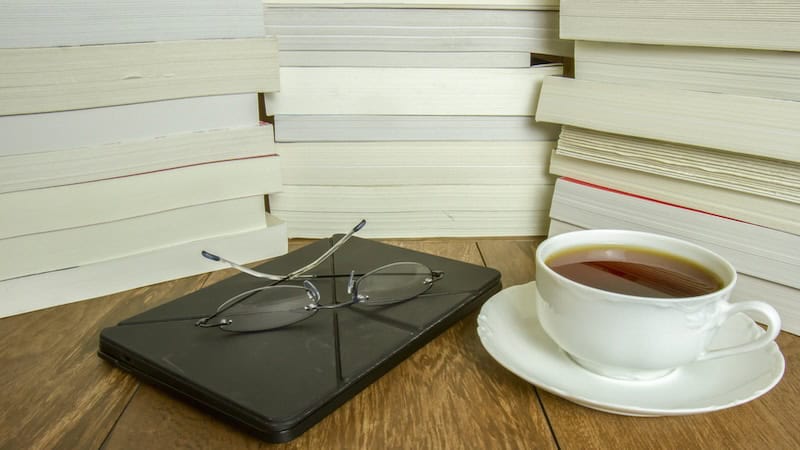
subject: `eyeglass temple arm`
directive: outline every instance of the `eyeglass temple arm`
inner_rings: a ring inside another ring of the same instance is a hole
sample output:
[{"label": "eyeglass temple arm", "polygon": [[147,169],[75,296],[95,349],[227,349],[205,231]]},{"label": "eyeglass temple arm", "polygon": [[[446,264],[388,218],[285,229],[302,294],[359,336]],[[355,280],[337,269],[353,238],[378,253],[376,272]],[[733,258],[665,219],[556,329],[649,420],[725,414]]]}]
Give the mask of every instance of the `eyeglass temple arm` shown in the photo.
[{"label": "eyeglass temple arm", "polygon": [[287,279],[293,279],[313,269],[318,266],[343,245],[357,232],[363,228],[366,224],[366,220],[362,219],[359,223],[333,245],[324,253],[315,260],[303,267],[294,271],[287,275]]},{"label": "eyeglass temple arm", "polygon": [[228,264],[233,268],[255,277],[268,279],[275,281],[295,279],[318,266],[332,254],[348,241],[352,236],[366,225],[366,220],[362,219],[358,224],[315,260],[305,266],[294,271],[287,275],[276,275],[259,272],[231,261],[222,257],[206,251],[201,251],[202,256],[214,261],[223,262]]},{"label": "eyeglass temple arm", "polygon": [[260,272],[251,269],[245,266],[240,265],[223,257],[217,255],[202,249],[201,255],[209,260],[226,263],[235,269],[255,277],[269,279],[269,280],[278,281],[284,279],[284,277]]}]

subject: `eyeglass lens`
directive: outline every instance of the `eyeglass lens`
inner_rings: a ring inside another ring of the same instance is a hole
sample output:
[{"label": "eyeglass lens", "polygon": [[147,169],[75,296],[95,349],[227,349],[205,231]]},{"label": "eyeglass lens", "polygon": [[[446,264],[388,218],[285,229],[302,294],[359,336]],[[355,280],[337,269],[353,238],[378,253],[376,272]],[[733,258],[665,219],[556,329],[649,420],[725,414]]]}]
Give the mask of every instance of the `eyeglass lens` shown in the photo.
[{"label": "eyeglass lens", "polygon": [[384,305],[404,301],[415,297],[427,291],[432,286],[433,276],[431,270],[423,264],[411,262],[399,262],[384,266],[366,274],[359,279],[356,284],[356,291],[359,296],[367,297],[362,302],[367,305]]},{"label": "eyeglass lens", "polygon": [[316,313],[316,310],[305,310],[306,306],[313,302],[306,289],[300,286],[271,286],[254,292],[253,294],[226,310],[220,312],[217,317],[222,321],[231,322],[220,327],[224,330],[237,332],[256,331],[278,328],[298,322],[307,318]]}]

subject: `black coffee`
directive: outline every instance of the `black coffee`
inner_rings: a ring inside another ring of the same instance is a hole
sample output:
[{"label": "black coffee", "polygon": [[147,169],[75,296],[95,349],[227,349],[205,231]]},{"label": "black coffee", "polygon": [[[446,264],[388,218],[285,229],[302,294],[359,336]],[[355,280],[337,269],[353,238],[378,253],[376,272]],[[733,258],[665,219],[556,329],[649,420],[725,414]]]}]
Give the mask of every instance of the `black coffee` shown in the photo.
[{"label": "black coffee", "polygon": [[611,292],[630,295],[660,298],[681,298],[701,295],[713,292],[722,288],[723,282],[716,274],[694,262],[675,255],[648,249],[626,246],[586,246],[569,249],[550,256],[544,263],[563,276],[581,284]]}]

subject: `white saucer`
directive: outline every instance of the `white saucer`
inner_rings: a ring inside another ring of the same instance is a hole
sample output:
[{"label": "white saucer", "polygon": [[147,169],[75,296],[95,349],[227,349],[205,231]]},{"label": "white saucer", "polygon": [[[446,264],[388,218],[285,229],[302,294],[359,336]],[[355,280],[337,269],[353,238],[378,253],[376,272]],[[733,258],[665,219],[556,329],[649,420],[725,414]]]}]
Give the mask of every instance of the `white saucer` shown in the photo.
[{"label": "white saucer", "polygon": [[[515,374],[538,387],[576,403],[595,409],[617,414],[640,416],[684,415],[713,411],[736,406],[761,396],[777,384],[783,375],[785,365],[783,356],[774,342],[764,349],[725,358],[694,363],[678,369],[664,377],[649,381],[623,381],[599,376],[577,365],[548,337],[538,322],[535,305],[535,282],[503,289],[485,303],[478,318],[478,333],[483,346],[499,363]],[[724,347],[748,340],[764,331],[748,317],[740,314],[730,318],[715,337],[712,347]]]}]

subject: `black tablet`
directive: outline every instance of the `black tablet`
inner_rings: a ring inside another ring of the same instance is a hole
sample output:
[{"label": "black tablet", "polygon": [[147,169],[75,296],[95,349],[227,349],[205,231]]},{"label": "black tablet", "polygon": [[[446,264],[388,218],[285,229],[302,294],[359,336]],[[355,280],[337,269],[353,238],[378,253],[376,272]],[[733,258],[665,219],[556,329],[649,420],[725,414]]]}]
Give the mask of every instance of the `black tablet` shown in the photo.
[{"label": "black tablet", "polygon": [[[275,330],[241,333],[194,326],[198,319],[209,316],[226,300],[239,293],[275,282],[240,274],[130,318],[101,331],[98,355],[119,367],[271,442],[284,442],[295,438],[447,328],[478,307],[500,288],[500,274],[496,270],[364,239],[353,238],[311,273],[321,276],[312,281],[320,293],[321,304],[333,304],[352,300],[346,290],[350,272],[363,273],[380,266],[399,261],[418,262],[444,274],[427,292],[413,299],[386,306],[357,305],[320,311],[305,320]],[[256,270],[278,274],[285,274],[304,266],[326,251],[340,236],[316,242],[259,266]]]}]

